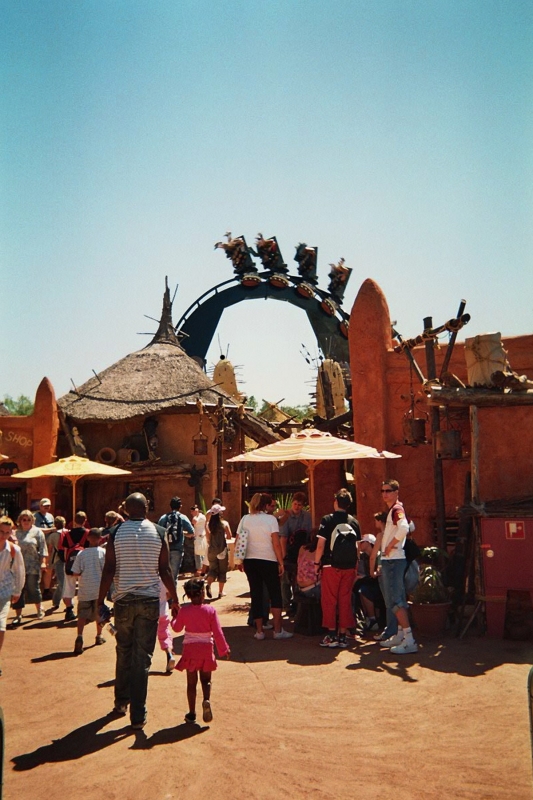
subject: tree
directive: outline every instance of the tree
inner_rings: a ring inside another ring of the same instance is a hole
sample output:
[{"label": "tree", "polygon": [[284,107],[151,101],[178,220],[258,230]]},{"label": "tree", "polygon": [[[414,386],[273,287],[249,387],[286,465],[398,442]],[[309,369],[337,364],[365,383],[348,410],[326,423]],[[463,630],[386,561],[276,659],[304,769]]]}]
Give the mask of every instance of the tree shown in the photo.
[{"label": "tree", "polygon": [[17,399],[13,399],[10,395],[5,395],[3,402],[5,406],[11,414],[18,416],[24,416],[32,414],[34,410],[34,404],[26,395],[20,395]]},{"label": "tree", "polygon": [[277,409],[297,421],[301,421],[307,417],[313,418],[316,412],[314,408],[309,405],[300,405],[296,406],[282,405],[278,406],[269,402],[264,400],[261,409],[257,412],[260,417],[270,421],[281,421],[281,415],[275,413]]}]

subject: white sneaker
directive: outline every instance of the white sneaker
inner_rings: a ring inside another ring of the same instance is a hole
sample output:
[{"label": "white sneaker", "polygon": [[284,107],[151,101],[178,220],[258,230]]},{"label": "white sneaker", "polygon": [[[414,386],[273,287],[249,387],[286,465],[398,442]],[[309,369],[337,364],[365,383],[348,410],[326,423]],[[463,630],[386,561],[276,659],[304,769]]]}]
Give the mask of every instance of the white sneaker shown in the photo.
[{"label": "white sneaker", "polygon": [[386,640],[380,642],[380,646],[387,649],[395,647],[400,645],[403,641],[403,634],[398,633]]},{"label": "white sneaker", "polygon": [[273,637],[275,639],[285,639],[292,638],[294,634],[283,629],[278,633],[274,632]]},{"label": "white sneaker", "polygon": [[265,639],[265,635],[264,632],[257,632],[254,634],[254,638],[258,640],[263,640]]},{"label": "white sneaker", "polygon": [[390,647],[390,652],[394,654],[410,654],[418,652],[418,646],[416,642],[409,643],[404,639],[402,643],[396,646]]},{"label": "white sneaker", "polygon": [[167,663],[166,670],[167,673],[170,673],[175,669],[177,661],[176,657],[174,655],[170,658],[169,658]]},{"label": "white sneaker", "polygon": [[263,623],[263,630],[269,630],[273,629],[273,625],[269,623]]}]

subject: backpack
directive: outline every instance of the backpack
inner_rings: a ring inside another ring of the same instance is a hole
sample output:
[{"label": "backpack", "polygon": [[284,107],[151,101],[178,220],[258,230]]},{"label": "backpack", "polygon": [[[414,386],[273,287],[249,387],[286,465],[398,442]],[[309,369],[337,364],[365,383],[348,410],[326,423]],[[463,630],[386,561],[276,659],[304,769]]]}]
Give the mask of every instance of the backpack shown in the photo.
[{"label": "backpack", "polygon": [[166,530],[168,542],[170,547],[174,546],[175,549],[179,549],[183,544],[183,534],[181,517],[177,511],[171,511],[167,516],[167,525]]},{"label": "backpack", "polygon": [[353,517],[349,516],[347,522],[343,522],[336,525],[331,534],[330,540],[331,560],[331,566],[340,569],[352,569],[356,567],[358,558],[357,542],[360,538],[360,530],[357,522]]},{"label": "backpack", "polygon": [[73,574],[72,569],[78,553],[84,549],[87,539],[88,533],[86,530],[79,543],[75,544],[72,539],[69,531],[64,531],[63,535],[68,547],[64,548],[65,552],[65,572],[68,576]]}]

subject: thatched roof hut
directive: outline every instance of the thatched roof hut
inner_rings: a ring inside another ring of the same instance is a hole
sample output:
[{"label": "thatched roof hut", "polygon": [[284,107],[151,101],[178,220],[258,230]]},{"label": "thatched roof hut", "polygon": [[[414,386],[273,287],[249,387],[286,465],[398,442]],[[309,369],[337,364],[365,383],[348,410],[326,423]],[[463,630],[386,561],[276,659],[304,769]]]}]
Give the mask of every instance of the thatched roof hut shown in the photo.
[{"label": "thatched roof hut", "polygon": [[114,422],[182,408],[199,400],[206,406],[214,406],[222,396],[225,407],[237,407],[236,401],[220,388],[217,388],[194,359],[187,355],[180,345],[172,324],[170,295],[167,284],[164,297],[162,315],[158,330],[150,343],[143,349],[128,355],[79,387],[60,398],[58,404],[63,413],[73,422]]}]

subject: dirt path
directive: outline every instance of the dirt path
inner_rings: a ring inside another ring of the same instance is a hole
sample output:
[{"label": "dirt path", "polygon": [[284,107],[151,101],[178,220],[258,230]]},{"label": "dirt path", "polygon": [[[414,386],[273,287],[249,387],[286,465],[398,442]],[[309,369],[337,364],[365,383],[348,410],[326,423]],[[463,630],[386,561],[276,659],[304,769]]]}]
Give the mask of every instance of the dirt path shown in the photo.
[{"label": "dirt path", "polygon": [[[341,651],[318,648],[318,639],[296,636],[291,641],[255,641],[245,624],[246,580],[240,573],[231,573],[227,597],[216,601],[232,652],[231,662],[221,662],[213,680],[213,721],[209,726],[185,724],[185,677],[177,672],[167,677],[163,652],[155,652],[149,686],[148,723],[144,731],[133,733],[123,720],[107,716],[113,704],[114,646],[111,636],[103,647],[91,646],[79,658],[72,655],[76,624],[63,625],[63,614],[28,619],[20,630],[6,632],[0,693],[6,728],[4,800],[79,800],[173,800],[214,796],[219,800],[325,799],[434,800],[530,800],[532,793],[531,755],[526,683],[533,656],[532,644],[446,637],[441,643],[421,639],[418,656],[395,657],[370,643]],[[94,626],[89,626],[86,644],[94,642]]]}]

